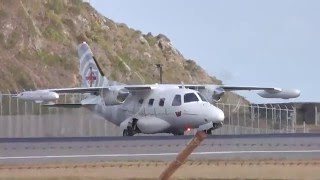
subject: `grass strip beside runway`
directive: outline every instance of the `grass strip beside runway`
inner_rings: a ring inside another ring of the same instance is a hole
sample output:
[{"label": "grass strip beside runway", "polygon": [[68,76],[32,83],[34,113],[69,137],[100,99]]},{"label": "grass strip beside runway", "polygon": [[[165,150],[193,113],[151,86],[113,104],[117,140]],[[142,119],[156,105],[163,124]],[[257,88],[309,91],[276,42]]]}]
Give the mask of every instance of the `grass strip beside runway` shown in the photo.
[{"label": "grass strip beside runway", "polygon": [[[0,179],[8,179],[12,180],[19,179],[60,179],[75,180],[90,179],[94,180],[107,179],[154,179],[158,177],[164,168],[168,165],[167,162],[155,161],[142,161],[122,162],[118,161],[116,162],[84,163],[72,164],[71,163],[65,164],[36,164],[14,165],[0,165]],[[315,179],[320,176],[320,159],[318,160],[305,161],[289,160],[229,160],[201,161],[188,161],[178,170],[174,176],[174,179],[258,179]]]}]

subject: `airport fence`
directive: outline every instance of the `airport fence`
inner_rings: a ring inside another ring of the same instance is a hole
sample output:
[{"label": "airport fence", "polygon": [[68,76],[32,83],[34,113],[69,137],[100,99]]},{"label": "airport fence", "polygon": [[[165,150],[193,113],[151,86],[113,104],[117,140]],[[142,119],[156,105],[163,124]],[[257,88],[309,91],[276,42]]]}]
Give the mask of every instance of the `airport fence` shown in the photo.
[{"label": "airport fence", "polygon": [[223,110],[225,114],[224,126],[215,133],[224,134],[250,134],[273,133],[290,133],[295,132],[296,116],[296,112],[293,106],[280,105],[262,104],[254,104],[246,105],[217,103],[216,106]]},{"label": "airport fence", "polygon": [[[118,136],[122,135],[121,129],[97,115],[84,108],[70,109],[72,108],[49,108],[33,102],[21,100],[14,98],[9,95],[1,95],[0,100],[0,137],[65,137],[88,136]],[[239,134],[284,133],[288,133],[295,132],[295,109],[290,107],[259,105],[238,105],[218,103],[215,105],[223,110],[225,114],[224,126],[214,131],[215,134]],[[67,95],[60,95],[59,103],[77,103],[83,98],[78,94]]]}]

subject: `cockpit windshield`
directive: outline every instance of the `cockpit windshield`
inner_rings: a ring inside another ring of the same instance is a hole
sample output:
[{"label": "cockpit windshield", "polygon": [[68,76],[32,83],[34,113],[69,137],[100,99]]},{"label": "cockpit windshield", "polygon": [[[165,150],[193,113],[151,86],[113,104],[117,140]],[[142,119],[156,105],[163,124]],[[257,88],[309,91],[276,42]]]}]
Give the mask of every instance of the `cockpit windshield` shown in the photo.
[{"label": "cockpit windshield", "polygon": [[184,103],[195,102],[199,101],[199,100],[195,93],[188,93],[184,95]]},{"label": "cockpit windshield", "polygon": [[199,93],[197,93],[201,100],[205,102],[208,102],[208,100],[203,96]]}]

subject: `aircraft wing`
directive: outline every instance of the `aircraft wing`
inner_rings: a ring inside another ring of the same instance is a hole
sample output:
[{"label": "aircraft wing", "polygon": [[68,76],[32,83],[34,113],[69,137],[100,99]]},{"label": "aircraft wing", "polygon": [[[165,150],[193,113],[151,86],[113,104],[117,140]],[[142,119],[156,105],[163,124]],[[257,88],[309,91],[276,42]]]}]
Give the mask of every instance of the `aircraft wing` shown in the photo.
[{"label": "aircraft wing", "polygon": [[[218,85],[184,85],[185,88],[193,89],[198,91],[216,95],[220,96],[221,94],[222,96],[225,91],[232,91],[245,90],[250,91],[255,90],[260,91],[256,94],[264,98],[279,98],[286,99],[295,98],[300,96],[300,91],[296,89],[291,89],[287,90],[275,87],[269,87],[249,86],[238,86]],[[179,86],[180,88],[183,86]]]},{"label": "aircraft wing", "polygon": [[123,88],[126,89],[131,92],[136,91],[151,90],[151,86],[143,85],[119,85],[115,86],[97,87],[88,87],[70,88],[65,88],[51,89],[47,89],[47,91],[59,93],[97,93],[101,91],[102,90],[108,90],[116,88],[119,89]]},{"label": "aircraft wing", "polygon": [[[185,88],[199,90],[209,88],[207,87],[221,88],[226,91],[230,91],[245,90],[251,91],[252,90],[262,90],[269,91],[280,92],[281,90],[281,88],[271,87],[266,87],[248,86],[235,86],[217,85],[184,85]],[[179,87],[181,88],[182,86],[180,85]]]},{"label": "aircraft wing", "polygon": [[281,88],[271,87],[265,87],[249,86],[228,86],[223,85],[218,86],[226,91],[230,91],[243,90],[249,90],[247,91],[256,90],[261,90],[276,92],[281,92],[282,90]]},{"label": "aircraft wing", "polygon": [[278,98],[285,99],[296,98],[300,96],[300,91],[297,89],[284,89],[273,87],[264,87],[246,86],[225,86],[223,85],[219,87],[226,91],[241,90],[249,90],[247,91],[255,90],[259,90],[258,95],[264,98]]},{"label": "aircraft wing", "polygon": [[[36,102],[43,103],[44,106],[53,107],[75,108],[79,108],[83,106],[84,105],[93,105],[98,103],[100,99],[96,99],[96,96],[92,96],[92,98],[87,99],[80,104],[57,104],[53,102],[58,99],[59,99],[59,95],[57,94],[64,93],[82,93],[80,94],[88,93],[97,95],[108,91],[117,91],[120,93],[116,96],[124,97],[125,96],[126,97],[129,92],[133,93],[140,92],[147,94],[148,91],[152,89],[152,86],[148,85],[113,85],[115,86],[95,87],[90,87],[68,88],[46,89],[45,89],[33,91],[27,91],[20,93],[17,97],[21,99],[28,100],[32,100]],[[111,95],[104,95],[112,99]]]}]

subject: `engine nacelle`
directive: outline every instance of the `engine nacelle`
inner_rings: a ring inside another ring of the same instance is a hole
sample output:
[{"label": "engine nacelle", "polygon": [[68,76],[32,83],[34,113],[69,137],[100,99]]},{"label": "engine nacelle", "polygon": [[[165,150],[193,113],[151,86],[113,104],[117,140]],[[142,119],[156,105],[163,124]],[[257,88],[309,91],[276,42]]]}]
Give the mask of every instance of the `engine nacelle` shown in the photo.
[{"label": "engine nacelle", "polygon": [[222,96],[224,95],[225,91],[224,89],[219,87],[219,88],[214,89],[213,92],[212,97],[213,101],[217,102],[220,101]]},{"label": "engine nacelle", "polygon": [[118,105],[124,103],[124,102],[128,96],[129,95],[129,91],[127,89],[121,88],[113,88],[106,90],[102,90],[101,95],[103,98],[105,105],[108,106]]},{"label": "engine nacelle", "polygon": [[260,96],[264,98],[279,98],[286,99],[295,98],[300,96],[300,91],[296,89],[292,89],[294,90],[289,90],[273,91],[266,91],[266,90],[256,93]]},{"label": "engine nacelle", "polygon": [[221,97],[224,95],[225,91],[224,89],[218,86],[213,85],[209,85],[205,87],[205,89],[200,91],[202,95],[203,95],[211,102],[216,102],[220,101]]}]

